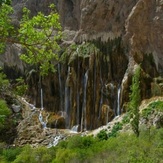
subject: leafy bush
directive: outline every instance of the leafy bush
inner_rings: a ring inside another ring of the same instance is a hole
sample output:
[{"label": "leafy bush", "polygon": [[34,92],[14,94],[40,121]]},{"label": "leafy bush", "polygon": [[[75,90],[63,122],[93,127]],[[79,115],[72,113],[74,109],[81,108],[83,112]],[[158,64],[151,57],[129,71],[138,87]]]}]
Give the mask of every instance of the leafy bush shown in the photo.
[{"label": "leafy bush", "polygon": [[17,85],[15,89],[15,94],[20,95],[18,96],[23,96],[26,92],[28,88],[28,87],[27,83],[26,85],[24,79],[21,77],[16,80],[17,81]]},{"label": "leafy bush", "polygon": [[111,131],[108,135],[108,137],[116,137],[119,130],[121,130],[123,125],[121,122],[117,122],[113,127]]},{"label": "leafy bush", "polygon": [[102,130],[97,134],[97,138],[100,140],[107,140],[108,139],[108,135],[106,131],[107,130]]},{"label": "leafy bush", "polygon": [[6,90],[9,86],[9,81],[6,76],[2,71],[1,73],[2,69],[0,67],[0,88],[1,94],[3,91],[7,91]]},{"label": "leafy bush", "polygon": [[2,155],[3,153],[3,156],[7,162],[11,162],[15,160],[18,155],[20,154],[22,149],[17,147],[18,148],[14,148],[4,149]]},{"label": "leafy bush", "polygon": [[53,158],[56,156],[55,151],[56,148],[51,148],[49,149],[45,147],[37,147],[39,148],[34,149],[28,145],[26,145],[23,149],[22,151],[17,157],[13,163],[28,163],[26,162],[33,163],[51,163]]},{"label": "leafy bush", "polygon": [[130,122],[130,117],[129,113],[130,112],[126,113],[127,114],[123,117],[122,122],[124,124],[126,124]]},{"label": "leafy bush", "polygon": [[4,128],[5,122],[5,120],[7,117],[8,116],[12,113],[11,112],[6,103],[4,100],[0,100],[0,130]]},{"label": "leafy bush", "polygon": [[82,136],[84,137],[78,136],[74,136],[70,139],[69,140],[67,146],[67,148],[72,149],[76,148],[83,149],[88,148],[94,143],[95,139],[91,136]]}]

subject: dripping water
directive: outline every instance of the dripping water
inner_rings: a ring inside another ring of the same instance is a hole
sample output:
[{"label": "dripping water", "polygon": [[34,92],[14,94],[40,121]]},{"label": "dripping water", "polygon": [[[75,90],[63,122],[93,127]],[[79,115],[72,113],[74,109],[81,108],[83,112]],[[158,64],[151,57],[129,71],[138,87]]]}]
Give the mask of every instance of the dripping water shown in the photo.
[{"label": "dripping water", "polygon": [[101,114],[101,110],[103,102],[103,91],[104,93],[103,82],[102,77],[101,66],[100,68],[100,75],[101,89],[101,95],[100,100],[99,111],[98,120],[100,118]]},{"label": "dripping water", "polygon": [[85,131],[87,128],[85,127],[87,127],[86,112],[86,94],[87,88],[88,74],[88,70],[87,70],[84,76],[84,88],[83,93],[84,91],[83,98],[82,112],[81,125],[81,131],[82,131],[84,127]]},{"label": "dripping water", "polygon": [[[69,127],[69,117],[70,119],[69,115],[70,101],[70,89],[68,85],[66,84],[65,85],[65,100],[64,105],[65,103],[64,108],[64,110],[66,114],[66,127]],[[66,82],[67,84],[67,82],[69,79],[70,67],[68,67],[68,70]]]},{"label": "dripping water", "polygon": [[77,133],[78,131],[79,125],[76,125],[71,128],[71,133]]},{"label": "dripping water", "polygon": [[117,93],[117,116],[121,115],[120,114],[120,101],[121,91],[121,87],[119,87]]},{"label": "dripping water", "polygon": [[[77,90],[76,88],[77,92],[77,122],[76,120],[77,124],[81,123],[79,122],[80,120],[80,112],[79,108],[80,110],[79,105],[80,98],[79,89],[79,73],[80,67],[79,60],[79,56],[77,59],[77,78],[76,82]],[[77,55],[78,53],[78,47],[77,49]]]},{"label": "dripping water", "polygon": [[60,110],[64,111],[63,110],[63,96],[62,93],[63,95],[62,88],[61,75],[61,71],[60,73],[61,69],[60,63],[58,63],[58,74],[59,84],[59,88],[60,102]]},{"label": "dripping water", "polygon": [[43,91],[41,87],[41,110],[43,110]]}]

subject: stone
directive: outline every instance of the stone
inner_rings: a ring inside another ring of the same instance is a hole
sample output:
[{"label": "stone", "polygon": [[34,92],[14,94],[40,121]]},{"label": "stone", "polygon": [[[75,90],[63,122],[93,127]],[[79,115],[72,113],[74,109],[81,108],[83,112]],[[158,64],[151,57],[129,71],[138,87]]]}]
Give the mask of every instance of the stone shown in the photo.
[{"label": "stone", "polygon": [[21,111],[21,106],[19,105],[12,104],[12,108],[15,113],[17,113]]}]

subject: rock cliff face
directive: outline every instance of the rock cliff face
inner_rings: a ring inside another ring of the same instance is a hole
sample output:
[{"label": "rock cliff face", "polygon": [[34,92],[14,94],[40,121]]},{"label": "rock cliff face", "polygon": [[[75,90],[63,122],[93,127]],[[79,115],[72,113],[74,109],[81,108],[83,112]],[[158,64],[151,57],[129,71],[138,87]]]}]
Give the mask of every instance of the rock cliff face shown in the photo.
[{"label": "rock cliff face", "polygon": [[[114,116],[119,114],[125,110],[125,105],[128,100],[129,88],[135,65],[141,63],[142,71],[141,77],[142,99],[147,98],[152,96],[152,92],[160,92],[158,95],[162,94],[161,82],[156,83],[153,79],[163,75],[163,34],[163,0],[102,0],[40,0],[34,1],[30,0],[26,1],[18,0],[14,0],[13,5],[15,9],[14,20],[21,15],[21,7],[25,5],[31,9],[33,14],[39,11],[48,12],[47,6],[51,3],[55,3],[60,16],[60,20],[63,28],[64,34],[62,49],[61,59],[56,68],[58,73],[54,74],[49,74],[49,76],[43,79],[44,105],[46,109],[56,112],[64,112],[66,115],[65,121],[66,127],[71,127],[75,125],[79,125],[81,129],[92,129],[104,124],[111,120]],[[40,89],[38,85],[38,79],[37,74],[32,74],[30,81],[30,89],[33,93],[31,96],[31,102],[35,102],[38,107],[40,104]],[[11,53],[6,52],[6,56]]]}]

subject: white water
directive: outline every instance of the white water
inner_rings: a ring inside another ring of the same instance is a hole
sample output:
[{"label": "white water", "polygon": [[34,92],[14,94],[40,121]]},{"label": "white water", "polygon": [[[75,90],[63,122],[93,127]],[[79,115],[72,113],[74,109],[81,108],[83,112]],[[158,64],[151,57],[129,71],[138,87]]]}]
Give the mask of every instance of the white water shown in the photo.
[{"label": "white water", "polygon": [[78,131],[79,125],[76,125],[72,127],[70,133],[77,133]]},{"label": "white water", "polygon": [[121,115],[120,114],[120,103],[121,91],[121,87],[118,88],[117,97],[117,116]]},{"label": "white water", "polygon": [[61,71],[60,73],[61,69],[60,63],[58,63],[58,74],[59,84],[59,88],[60,102],[60,110],[64,111],[63,110],[63,95],[62,88],[61,75]]},{"label": "white water", "polygon": [[70,68],[69,66],[68,68],[67,79],[66,78],[65,89],[65,97],[64,101],[65,99],[64,104],[64,110],[66,113],[66,127],[69,127],[69,117],[70,119],[69,115],[70,101],[70,88],[66,85],[68,84],[66,84],[69,79],[68,78],[69,78]]},{"label": "white water", "polygon": [[[76,85],[77,87],[76,91],[78,92],[76,92],[77,96],[77,100],[76,98],[77,102],[77,114],[76,121],[78,125],[80,122],[80,103],[79,105],[80,98],[79,85],[78,80],[79,82],[80,65],[79,63],[79,59],[78,57],[78,62],[77,75]],[[77,49],[77,54],[78,52],[78,47]]]},{"label": "white water", "polygon": [[86,113],[86,92],[87,88],[88,74],[88,70],[87,70],[84,77],[84,88],[83,93],[84,91],[83,100],[82,111],[81,126],[81,131],[83,130],[83,126],[85,130],[87,130],[86,125],[87,127]]},{"label": "white water", "polygon": [[43,91],[41,87],[41,110],[45,109],[43,107]]}]

